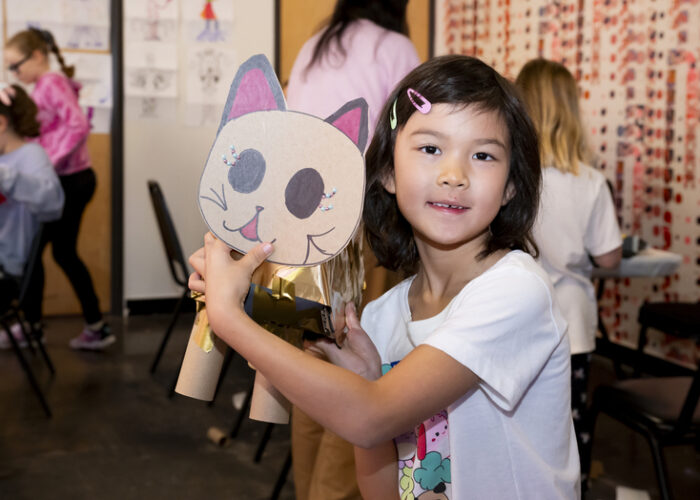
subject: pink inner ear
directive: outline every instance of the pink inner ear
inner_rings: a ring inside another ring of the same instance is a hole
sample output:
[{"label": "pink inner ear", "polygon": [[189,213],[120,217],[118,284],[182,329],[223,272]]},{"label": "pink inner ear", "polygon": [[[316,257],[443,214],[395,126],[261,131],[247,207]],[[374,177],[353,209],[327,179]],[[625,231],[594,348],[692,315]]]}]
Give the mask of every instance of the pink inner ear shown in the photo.
[{"label": "pink inner ear", "polygon": [[277,103],[267,80],[261,69],[256,68],[249,71],[244,75],[238,88],[228,118],[230,120],[251,112],[257,111],[278,109]]},{"label": "pink inner ear", "polygon": [[355,144],[359,144],[359,137],[361,120],[362,116],[360,107],[352,109],[346,113],[337,118],[332,124],[348,136]]}]

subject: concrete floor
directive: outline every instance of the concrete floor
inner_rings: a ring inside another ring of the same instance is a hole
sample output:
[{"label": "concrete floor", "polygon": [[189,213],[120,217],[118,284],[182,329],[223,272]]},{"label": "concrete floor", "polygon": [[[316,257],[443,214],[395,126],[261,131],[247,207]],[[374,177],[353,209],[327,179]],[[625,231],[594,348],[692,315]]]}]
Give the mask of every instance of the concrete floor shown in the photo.
[{"label": "concrete floor", "polygon": [[[192,316],[186,313],[176,327],[155,377],[149,374],[149,367],[170,317],[162,315],[137,316],[124,320],[114,317],[109,322],[120,340],[105,353],[73,352],[66,344],[82,328],[79,318],[49,318],[46,323],[46,345],[58,372],[53,380],[40,358],[30,361],[55,416],[46,418],[11,350],[0,352],[0,499],[262,499],[268,499],[289,449],[289,429],[285,426],[276,426],[259,464],[252,461],[266,425],[246,419],[238,436],[221,448],[207,439],[206,432],[212,425],[229,431],[238,413],[232,405],[232,395],[247,390],[253,375],[241,357],[235,357],[214,406],[177,395],[171,399],[166,397],[189,332]],[[604,416],[599,421],[593,454],[603,470],[594,482],[586,500],[607,500],[615,498],[616,487],[621,485],[648,492],[651,498],[659,498],[648,446],[642,438]],[[691,446],[667,449],[667,457],[676,500],[700,498],[700,454]],[[594,385],[613,377],[609,362],[595,357],[592,378]],[[288,500],[294,498],[291,473],[279,498]]]}]

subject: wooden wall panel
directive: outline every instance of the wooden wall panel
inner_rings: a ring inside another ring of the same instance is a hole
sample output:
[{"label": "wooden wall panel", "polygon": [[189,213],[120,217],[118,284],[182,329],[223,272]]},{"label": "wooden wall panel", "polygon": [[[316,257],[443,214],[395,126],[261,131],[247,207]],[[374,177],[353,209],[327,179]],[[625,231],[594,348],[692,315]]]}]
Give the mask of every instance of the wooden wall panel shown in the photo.
[{"label": "wooden wall panel", "polygon": [[[91,134],[88,140],[88,147],[97,179],[97,187],[94,197],[88,205],[83,217],[78,244],[78,252],[90,271],[100,303],[101,309],[106,312],[110,306],[111,211],[111,163],[110,134]],[[46,274],[43,315],[60,315],[81,314],[81,308],[68,280],[51,256],[51,248],[49,244],[43,256]]]}]

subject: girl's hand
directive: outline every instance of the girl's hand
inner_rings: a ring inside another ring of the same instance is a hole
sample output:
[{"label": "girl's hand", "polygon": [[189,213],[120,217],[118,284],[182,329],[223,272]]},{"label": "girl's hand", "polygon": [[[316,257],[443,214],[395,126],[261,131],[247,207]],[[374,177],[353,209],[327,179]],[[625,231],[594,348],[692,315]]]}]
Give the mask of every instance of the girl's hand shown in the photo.
[{"label": "girl's hand", "polygon": [[347,328],[347,333],[338,333],[337,338],[338,344],[343,346],[340,350],[332,341],[320,339],[310,350],[316,350],[321,353],[334,364],[352,371],[369,380],[377,380],[381,375],[381,359],[375,346],[367,334],[361,327],[354,304],[348,303],[345,308],[345,320]]},{"label": "girl's hand", "polygon": [[204,246],[190,256],[189,261],[195,271],[189,278],[189,285],[191,289],[205,294],[207,307],[210,319],[220,311],[238,308],[242,310],[244,301],[249,291],[252,274],[272,252],[272,245],[268,243],[259,244],[238,260],[234,260],[231,256],[231,249],[211,233],[206,233]]}]

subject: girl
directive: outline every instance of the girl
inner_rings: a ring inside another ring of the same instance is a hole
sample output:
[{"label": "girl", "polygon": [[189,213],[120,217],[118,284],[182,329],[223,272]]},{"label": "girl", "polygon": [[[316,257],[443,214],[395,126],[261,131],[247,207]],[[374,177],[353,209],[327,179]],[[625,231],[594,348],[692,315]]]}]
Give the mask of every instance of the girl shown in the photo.
[{"label": "girl", "polygon": [[[390,92],[405,75],[419,64],[418,54],[407,35],[406,10],[407,0],[338,0],[328,25],[304,44],[295,61],[286,90],[288,108],[326,118],[347,102],[362,96],[367,101],[369,108],[369,137],[371,137],[379,113]],[[352,445],[321,427],[296,407],[293,407],[291,428],[294,486],[297,500],[348,500],[359,499],[360,495],[355,479]],[[363,302],[376,298],[388,289],[386,269],[377,266],[376,259],[365,245],[364,258],[367,274]]]},{"label": "girl", "polygon": [[[36,105],[21,87],[15,85],[3,87],[0,97],[0,313],[4,313],[19,291],[18,286],[32,242],[41,222],[54,220],[60,217],[64,201],[63,191],[47,155],[40,146],[24,142],[26,138],[39,136],[39,124],[36,119],[37,109]],[[11,327],[12,334],[22,344],[26,342],[17,323]],[[11,344],[4,333],[0,337],[0,348],[9,348]]]},{"label": "girl", "polygon": [[[24,84],[36,84],[31,94],[39,109],[38,118],[41,124],[39,143],[46,151],[61,181],[65,194],[65,206],[61,219],[46,226],[41,248],[51,241],[54,259],[67,275],[81,304],[86,325],[81,334],[70,341],[70,346],[75,349],[101,350],[114,342],[115,338],[104,323],[89,271],[77,254],[77,241],[81,219],[86,206],[94,194],[96,182],[94,173],[90,165],[86,142],[90,127],[87,119],[78,104],[79,84],[71,79],[75,69],[66,65],[50,31],[32,28],[14,35],[6,44],[4,54],[7,67]],[[35,323],[40,321],[43,295],[44,271],[40,261],[35,273],[36,278],[29,289],[26,312],[28,321]],[[63,74],[50,71],[49,53],[54,54],[59,63]]]},{"label": "girl", "polygon": [[585,143],[585,136],[579,110],[577,84],[570,72],[560,63],[538,59],[527,63],[519,73],[515,84],[521,89],[524,100],[540,136],[540,152],[543,169],[543,189],[538,216],[533,233],[540,251],[541,263],[552,280],[556,298],[569,325],[572,373],[572,410],[582,467],[582,487],[586,485],[586,469],[589,463],[590,449],[590,425],[587,407],[588,376],[591,354],[594,349],[598,318],[595,294],[591,279],[592,266],[590,256],[598,267],[617,267],[622,257],[622,241],[611,196],[604,175],[585,163],[590,154]]},{"label": "girl", "polygon": [[189,259],[196,271],[190,278],[190,288],[207,293],[207,306],[212,329],[253,364],[294,404],[356,446],[357,477],[364,498],[374,498],[524,499],[578,498],[578,460],[570,413],[569,350],[564,321],[552,301],[552,290],[546,275],[528,252],[536,252],[528,234],[536,213],[540,175],[536,135],[512,86],[488,65],[467,56],[444,56],[423,63],[400,82],[382,111],[367,157],[367,189],[364,218],[369,241],[382,266],[416,273],[365,308],[360,326],[352,305],[346,308],[347,336],[342,350],[323,342],[317,345],[338,367],[296,349],[262,329],[244,313],[242,306],[253,270],[275,250],[269,242],[260,245],[236,263],[231,260],[228,248],[209,234],[204,246]]}]

